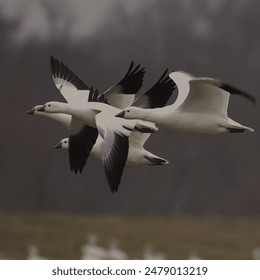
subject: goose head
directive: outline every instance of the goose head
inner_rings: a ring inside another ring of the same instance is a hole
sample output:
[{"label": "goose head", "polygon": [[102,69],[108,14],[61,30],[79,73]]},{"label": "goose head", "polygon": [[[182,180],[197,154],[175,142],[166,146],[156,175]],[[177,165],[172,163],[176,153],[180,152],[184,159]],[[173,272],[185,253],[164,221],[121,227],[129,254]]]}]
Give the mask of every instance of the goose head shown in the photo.
[{"label": "goose head", "polygon": [[54,113],[58,113],[63,112],[64,108],[65,107],[69,104],[66,103],[56,102],[49,102],[45,103],[45,104],[36,110],[39,112]]},{"label": "goose head", "polygon": [[60,141],[57,145],[54,146],[55,149],[68,149],[69,147],[69,138],[64,138],[64,139]]},{"label": "goose head", "polygon": [[120,118],[131,119],[141,119],[143,118],[145,114],[145,110],[144,109],[132,106],[126,108],[122,111],[120,112],[116,115],[115,116]]}]

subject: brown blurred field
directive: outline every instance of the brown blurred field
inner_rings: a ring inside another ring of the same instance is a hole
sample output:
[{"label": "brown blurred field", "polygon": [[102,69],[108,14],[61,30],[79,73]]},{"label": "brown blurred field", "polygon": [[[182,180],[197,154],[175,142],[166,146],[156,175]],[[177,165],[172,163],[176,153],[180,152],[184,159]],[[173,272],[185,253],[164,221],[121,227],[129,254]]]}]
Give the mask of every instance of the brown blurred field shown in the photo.
[{"label": "brown blurred field", "polygon": [[37,246],[41,255],[45,258],[50,259],[80,259],[81,253],[81,246],[86,243],[88,233],[94,233],[98,235],[100,245],[106,248],[108,244],[109,239],[114,238],[118,239],[120,248],[124,250],[129,254],[130,258],[141,259],[143,250],[145,244],[150,243],[156,251],[160,251],[164,253],[168,259],[187,259],[190,252],[195,251],[203,259],[252,259],[252,252],[253,248],[260,246],[260,219],[254,218],[228,218],[172,217],[143,216],[139,217],[129,216],[89,216],[42,214],[0,214],[0,252],[6,259],[26,259],[28,254],[28,246],[33,244]]}]

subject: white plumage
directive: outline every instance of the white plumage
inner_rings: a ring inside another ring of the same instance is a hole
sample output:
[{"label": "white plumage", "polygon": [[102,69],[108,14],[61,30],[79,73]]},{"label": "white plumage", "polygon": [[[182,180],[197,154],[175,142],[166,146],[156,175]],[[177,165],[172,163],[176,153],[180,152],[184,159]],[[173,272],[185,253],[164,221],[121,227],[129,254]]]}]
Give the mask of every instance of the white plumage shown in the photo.
[{"label": "white plumage", "polygon": [[252,101],[255,99],[250,95],[214,79],[206,78],[196,78],[184,72],[172,72],[169,76],[176,84],[178,88],[178,98],[173,104],[162,108],[150,109],[146,109],[131,107],[126,108],[116,116],[128,119],[133,119],[137,118],[163,125],[172,129],[189,134],[200,136],[207,136],[219,134],[227,132],[242,132],[246,130],[253,132],[253,129],[242,125],[229,118],[227,114],[230,93],[242,95]]}]

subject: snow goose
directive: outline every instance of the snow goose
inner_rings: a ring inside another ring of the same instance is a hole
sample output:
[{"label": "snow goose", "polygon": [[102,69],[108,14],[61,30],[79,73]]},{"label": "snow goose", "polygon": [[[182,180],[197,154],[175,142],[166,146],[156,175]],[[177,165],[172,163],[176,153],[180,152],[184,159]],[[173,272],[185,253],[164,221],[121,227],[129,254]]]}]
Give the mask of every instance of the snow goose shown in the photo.
[{"label": "snow goose", "polygon": [[123,250],[119,249],[118,242],[116,239],[112,239],[110,240],[109,241],[109,246],[107,252],[107,259],[112,260],[127,260],[128,258],[128,256]]},{"label": "snow goose", "polygon": [[260,260],[260,247],[255,247],[252,252],[253,258],[255,260]]},{"label": "snow goose", "polygon": [[[166,70],[155,84],[147,91],[134,101],[133,106],[139,106],[143,108],[148,108],[163,107],[167,102],[169,98],[173,92],[175,88],[175,84],[166,76],[167,70]],[[167,160],[157,156],[144,149],[144,143],[149,139],[150,134],[141,134],[137,132],[133,132],[129,138],[129,151],[126,166],[149,165],[161,165],[168,164]],[[37,105],[32,109],[27,112],[27,114],[40,116],[52,119],[63,124],[69,131],[71,120],[71,116],[66,114],[60,113],[55,114],[38,111],[43,105]],[[101,144],[103,140],[100,135],[99,135],[94,146],[92,147],[91,153],[98,158],[101,159]],[[69,147],[69,139],[65,138],[61,142],[54,147],[68,149]],[[118,99],[124,98],[122,94],[118,95]],[[89,95],[89,91],[87,91],[86,95],[85,100]],[[70,97],[71,100],[73,98],[73,94]],[[70,75],[72,75],[72,73],[69,69]]]},{"label": "snow goose", "polygon": [[[112,118],[115,123],[119,121],[113,116],[121,111],[120,110],[105,103],[99,103],[106,99],[107,93],[103,93],[102,95],[98,95],[97,91],[92,90],[92,94],[88,94],[88,102],[80,102],[72,102],[66,103],[50,102],[41,107],[38,111],[48,113],[63,113],[73,115],[69,129],[74,131],[69,139],[69,150],[71,166],[80,166],[79,171],[82,171],[91,150],[96,140],[97,136],[96,114],[104,110],[109,118],[103,118],[102,120],[109,125],[108,120]],[[143,95],[135,100],[133,104],[137,106],[141,106],[147,108],[164,106],[173,92],[175,85],[172,80],[165,76],[167,71],[166,70],[155,85]],[[130,148],[130,155],[128,165],[136,165],[145,164],[160,165],[169,163],[164,159],[160,158],[144,150],[143,146],[150,135],[143,136],[131,137],[130,142],[140,143],[138,149]],[[155,128],[155,126],[150,124],[147,131],[147,123],[136,121],[136,126],[131,128],[139,131],[141,127],[141,132],[152,132]],[[75,136],[78,140],[76,145],[71,146],[71,141]],[[70,95],[69,99],[77,98],[77,95],[74,90],[74,95]],[[112,191],[116,191],[118,186],[111,187],[111,180],[109,180]],[[63,63],[62,65],[72,75],[72,72]],[[122,173],[120,168],[118,180],[118,184],[120,182],[120,178]],[[107,178],[109,173],[108,169],[105,167]],[[99,108],[91,108],[95,103]],[[142,125],[146,126],[146,130],[142,129]],[[74,114],[70,109],[74,108]],[[128,140],[124,144],[128,146]],[[121,162],[121,168],[125,165]],[[160,92],[161,98],[157,97]],[[77,130],[80,125],[81,129],[77,131]],[[124,124],[121,128],[125,129]],[[123,98],[120,94],[118,97]],[[64,86],[60,88],[64,90]],[[57,78],[57,85],[59,80]],[[108,133],[108,135],[114,135],[109,133]]]},{"label": "snow goose", "polygon": [[34,245],[30,245],[28,249],[29,252],[28,257],[27,259],[30,260],[43,260],[46,258],[44,258],[39,255],[39,251],[37,247]]},{"label": "snow goose", "polygon": [[161,252],[156,252],[154,251],[152,246],[150,245],[152,244],[146,244],[144,248],[143,257],[144,260],[163,260],[165,259],[165,255]]},{"label": "snow goose", "polygon": [[[128,155],[126,163],[126,166],[130,166],[153,165],[165,165],[170,163],[167,160],[156,155],[148,151],[143,146],[150,136],[150,134],[146,133],[132,132],[129,138],[129,148]],[[91,151],[90,154],[95,156],[98,159],[102,159],[102,154],[101,147],[103,140],[101,136],[99,135],[96,142]],[[58,144],[53,147],[56,149],[69,149],[69,138],[63,138]]]},{"label": "snow goose", "polygon": [[185,133],[200,136],[207,136],[219,134],[226,132],[243,132],[246,130],[253,132],[253,129],[242,125],[234,121],[227,116],[227,112],[230,94],[238,94],[243,96],[253,102],[255,101],[254,97],[237,89],[217,80],[206,78],[196,78],[184,72],[172,72],[169,76],[176,84],[178,88],[178,98],[173,104],[163,108],[153,109],[145,109],[133,107],[126,108],[116,116],[123,117],[126,119],[140,119],[157,123],[165,126]]},{"label": "snow goose", "polygon": [[97,245],[98,238],[97,237],[95,234],[90,234],[88,237],[88,242],[87,244],[82,246],[81,251],[82,251],[82,255],[81,259],[84,260],[99,260],[106,259],[107,257],[107,250]]},{"label": "snow goose", "polygon": [[[63,113],[71,115],[83,122],[90,128],[100,134],[103,139],[102,146],[102,160],[106,175],[112,192],[117,191],[128,154],[129,144],[129,137],[133,131],[138,131],[142,133],[151,133],[157,130],[157,127],[152,123],[139,120],[124,120],[113,116],[121,110],[104,103],[98,102],[87,102],[80,107],[68,103],[54,102],[48,102],[37,110],[49,113]],[[88,137],[83,137],[80,141],[88,143]],[[90,97],[97,94],[92,89],[90,92]],[[71,141],[71,136],[70,138],[69,149],[70,151]],[[89,150],[88,155],[93,147],[93,144]],[[86,158],[84,158],[84,159],[86,163]]]},{"label": "snow goose", "polygon": [[[124,99],[124,94],[113,93],[111,89],[99,96],[96,92],[92,91],[91,99],[88,91],[84,92],[84,96],[82,100],[77,93],[78,89],[70,83],[76,80],[81,86],[79,87],[85,89],[89,87],[81,85],[83,83],[75,74],[75,80],[73,77],[73,72],[66,66],[53,58],[51,58],[52,73],[56,85],[64,96],[65,88],[70,87],[66,91],[66,98],[68,102],[67,107],[65,102],[59,104],[54,102],[51,107],[51,102],[41,107],[38,111],[42,112],[43,111],[51,113],[64,112],[62,113],[70,114],[67,109],[74,107],[79,112],[81,107],[81,117],[78,117],[75,111],[71,114],[72,116],[70,127],[69,149],[71,169],[75,171],[82,171],[91,150],[97,138],[97,128],[95,116],[104,109],[108,112],[110,110],[110,115],[117,123],[115,116],[120,110],[103,103],[103,108],[95,110],[93,110],[89,107],[90,110],[87,115],[84,107],[91,103],[98,103],[97,101],[104,101],[113,103],[113,100]],[[148,108],[164,106],[171,95],[176,85],[167,77],[165,77],[167,71],[165,71],[157,83],[148,91],[139,98],[135,99],[134,105]],[[143,159],[143,164],[148,164],[159,165],[167,163],[167,161],[151,154],[144,154]],[[136,67],[133,71],[129,70],[123,80],[124,82],[120,82],[121,86],[118,88],[123,88],[129,95],[129,90],[126,90],[127,86],[123,86],[128,79],[128,88],[130,88],[129,81],[128,77],[134,76],[132,72],[136,75]],[[137,120],[135,128],[133,129],[138,130],[140,126],[141,122]],[[144,137],[141,143],[142,147],[148,137]],[[164,92],[160,94],[162,98],[158,98],[158,91],[162,91]],[[86,95],[88,95],[88,101],[94,101],[96,102],[86,102]],[[150,125],[148,131],[152,131],[155,127],[152,130]],[[141,160],[134,160],[133,164]],[[103,118],[103,121],[107,122],[107,119]],[[144,132],[143,127],[140,131]],[[126,100],[124,103],[126,106]]]},{"label": "snow goose", "polygon": [[198,253],[196,251],[192,251],[189,253],[188,260],[201,260],[201,258],[200,258]]},{"label": "snow goose", "polygon": [[[82,172],[91,150],[95,143],[98,136],[97,129],[87,125],[79,119],[72,115],[69,132],[70,136],[69,154],[71,170],[75,172]],[[50,60],[51,66],[51,71],[54,82],[61,94],[66,100],[70,104],[81,107],[88,99],[89,87],[76,75],[63,63],[51,56]],[[140,64],[134,67],[134,62],[131,62],[128,70],[123,79],[100,95],[100,100],[113,106],[120,108],[124,108],[132,103],[135,98],[135,95],[142,86],[144,73],[145,73],[144,68],[140,68]]]}]

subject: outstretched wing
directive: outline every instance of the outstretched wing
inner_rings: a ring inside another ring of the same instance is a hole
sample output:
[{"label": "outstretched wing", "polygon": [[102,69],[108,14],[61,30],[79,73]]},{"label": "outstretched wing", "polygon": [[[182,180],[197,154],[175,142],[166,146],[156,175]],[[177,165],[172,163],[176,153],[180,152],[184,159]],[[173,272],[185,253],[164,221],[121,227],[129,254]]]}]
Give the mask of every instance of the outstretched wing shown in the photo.
[{"label": "outstretched wing", "polygon": [[171,96],[176,87],[176,85],[172,79],[171,80],[167,74],[168,70],[167,68],[163,73],[162,75],[159,79],[149,90],[139,97],[133,102],[132,106],[143,108],[155,108],[164,107]]},{"label": "outstretched wing", "polygon": [[130,106],[135,98],[136,93],[138,92],[141,87],[143,83],[143,79],[145,72],[144,68],[140,68],[140,64],[135,67],[134,66],[134,62],[132,61],[126,74],[120,82],[113,86],[103,93],[105,101],[109,104],[115,107],[122,109],[127,107]]},{"label": "outstretched wing", "polygon": [[239,95],[240,95],[247,99],[254,104],[256,103],[256,98],[252,95],[248,93],[236,88],[236,87],[230,85],[219,80],[207,78],[196,78],[193,80],[197,80],[202,82],[211,84],[216,86],[223,90],[224,90],[230,93],[230,94]]},{"label": "outstretched wing", "polygon": [[98,134],[97,128],[94,128],[84,124],[82,121],[76,118],[73,118],[71,122],[70,130],[69,145],[69,156],[71,171],[74,171],[75,173],[79,172],[81,173],[86,163],[90,153],[96,141]]},{"label": "outstretched wing", "polygon": [[189,83],[190,87],[188,96],[184,101],[179,108],[179,110],[196,113],[213,114],[223,116],[227,116],[227,111],[229,100],[230,93],[216,86],[209,83],[202,82],[196,79],[197,80],[190,80]]},{"label": "outstretched wing", "polygon": [[89,91],[89,87],[76,75],[62,62],[61,62],[57,59],[56,59],[52,56],[51,55],[50,60],[52,77],[56,86],[59,90],[62,95],[66,100],[68,103],[75,104],[82,104],[82,102],[87,102]]}]

